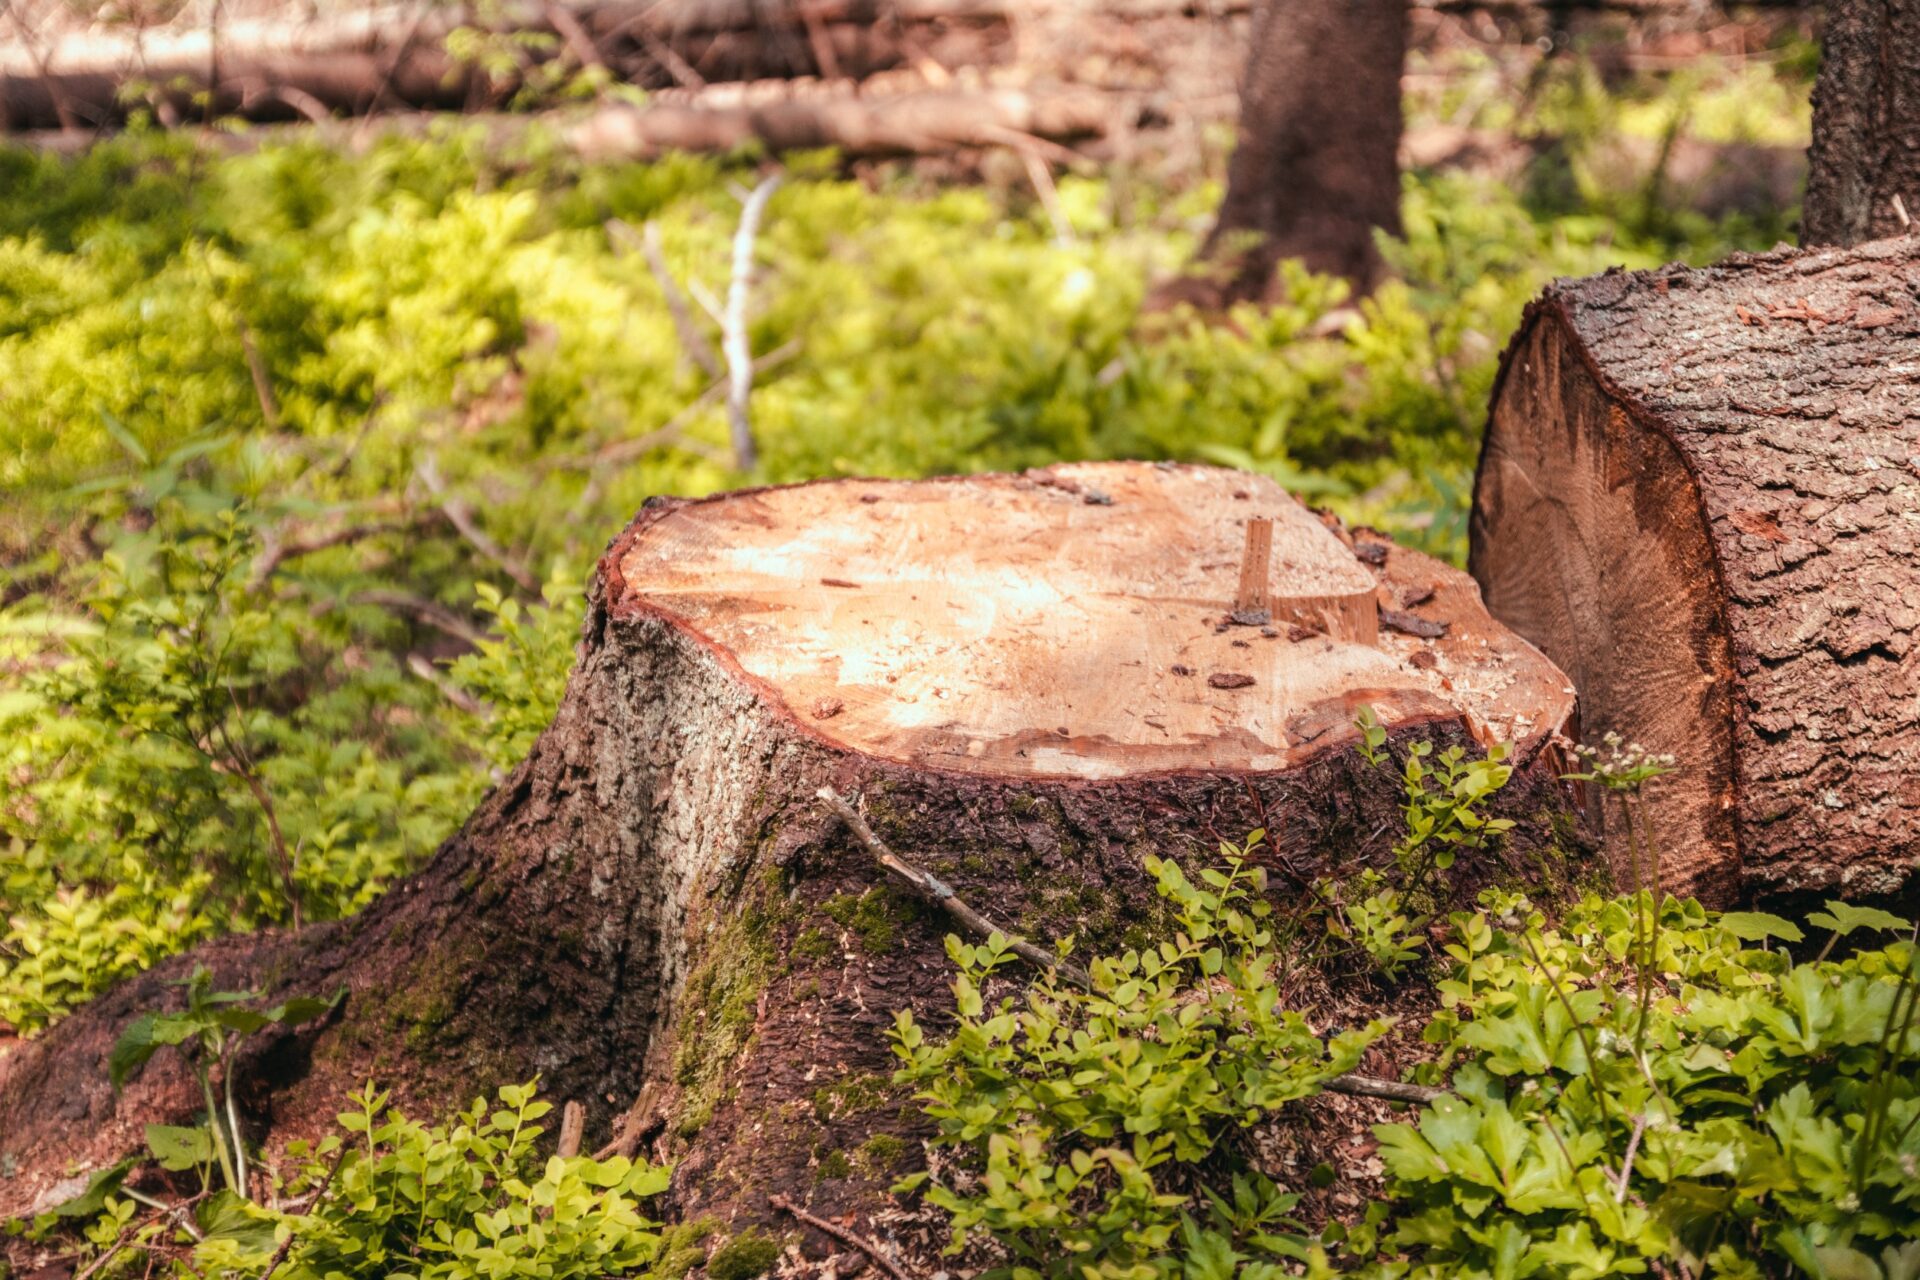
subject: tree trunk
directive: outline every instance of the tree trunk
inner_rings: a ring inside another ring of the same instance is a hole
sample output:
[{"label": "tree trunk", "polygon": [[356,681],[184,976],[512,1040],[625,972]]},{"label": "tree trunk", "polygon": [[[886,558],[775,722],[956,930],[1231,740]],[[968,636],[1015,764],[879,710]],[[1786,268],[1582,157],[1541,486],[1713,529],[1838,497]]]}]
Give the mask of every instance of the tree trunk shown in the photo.
[{"label": "tree trunk", "polygon": [[1920,4],[1913,0],[1832,0],[1827,4],[1821,68],[1815,91],[1809,178],[1803,213],[1802,245],[1847,245],[1905,233],[1920,207]]},{"label": "tree trunk", "polygon": [[[650,504],[599,564],[574,676],[551,728],[427,868],[348,922],[213,944],[121,986],[0,1062],[1,1216],[28,1209],[53,1180],[137,1150],[142,1123],[190,1116],[197,1100],[170,1053],[156,1058],[116,1098],[102,1057],[133,1014],[177,997],[164,981],[205,962],[221,987],[350,994],[331,1024],[262,1042],[247,1062],[246,1123],[269,1147],[328,1127],[346,1091],[371,1076],[422,1116],[492,1085],[540,1073],[549,1095],[586,1103],[593,1147],[627,1110],[646,1150],[677,1161],[670,1210],[683,1218],[770,1219],[769,1194],[786,1192],[826,1215],[877,1209],[897,1171],[863,1144],[875,1133],[915,1134],[917,1112],[892,1086],[884,1030],[900,1007],[937,1020],[946,996],[945,926],[882,886],[882,872],[815,798],[823,784],[858,798],[883,840],[948,881],[978,911],[1043,943],[1072,932],[1093,948],[1148,937],[1158,905],[1141,860],[1152,851],[1204,862],[1218,841],[1268,829],[1277,877],[1347,872],[1386,853],[1398,824],[1399,778],[1350,751],[1356,709],[1370,703],[1398,742],[1512,738],[1519,767],[1501,805],[1522,822],[1510,856],[1456,869],[1467,883],[1526,874],[1563,812],[1554,739],[1573,711],[1565,679],[1531,647],[1487,620],[1466,576],[1427,558],[1324,525],[1263,479],[1212,469],[1110,464],[924,482],[843,481]],[[1274,521],[1272,625],[1229,625],[1249,516]],[[1367,641],[1377,599],[1397,608]]]},{"label": "tree trunk", "polygon": [[1395,236],[1400,232],[1398,150],[1403,124],[1399,85],[1407,41],[1407,10],[1402,0],[1266,0],[1256,8],[1242,88],[1238,142],[1229,164],[1227,189],[1213,230],[1202,249],[1199,274],[1166,289],[1164,301],[1190,301],[1211,309],[1236,301],[1272,298],[1276,287],[1275,268],[1282,259],[1300,259],[1309,270],[1344,277],[1363,293],[1377,283],[1383,267],[1375,242],[1376,230]]},{"label": "tree trunk", "polygon": [[1920,328],[1920,259],[1910,241],[1885,241],[1848,251],[1741,256],[1704,271],[1673,267],[1556,284],[1531,306],[1503,361],[1476,483],[1470,563],[1494,615],[1535,642],[1574,679],[1589,737],[1611,731],[1679,758],[1681,773],[1661,785],[1653,810],[1667,887],[1718,903],[1804,893],[1891,894],[1912,883],[1920,826],[1920,531],[1913,517],[1920,466],[1920,386],[1906,373]]}]

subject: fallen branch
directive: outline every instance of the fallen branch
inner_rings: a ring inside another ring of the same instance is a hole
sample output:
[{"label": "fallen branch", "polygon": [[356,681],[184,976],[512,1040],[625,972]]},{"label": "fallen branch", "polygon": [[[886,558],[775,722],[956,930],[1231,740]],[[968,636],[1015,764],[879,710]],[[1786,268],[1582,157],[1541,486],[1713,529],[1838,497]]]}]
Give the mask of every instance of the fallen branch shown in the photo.
[{"label": "fallen branch", "polygon": [[747,312],[754,269],[754,244],[766,206],[784,178],[778,170],[762,180],[743,200],[742,213],[733,242],[732,271],[724,317],[722,346],[728,373],[727,410],[736,467],[743,472],[752,470],[757,463],[757,450],[751,429],[749,403],[753,380],[753,360],[747,325]]},{"label": "fallen branch", "polygon": [[849,1230],[819,1217],[801,1208],[785,1195],[777,1193],[768,1199],[773,1207],[789,1214],[800,1221],[863,1253],[895,1280],[914,1280],[913,1276],[884,1253],[877,1244]]},{"label": "fallen branch", "polygon": [[[1008,949],[1035,966],[1050,971],[1083,990],[1094,989],[1090,973],[1002,929],[961,900],[946,883],[897,855],[881,840],[857,809],[831,787],[822,787],[816,794],[825,806],[842,821],[882,867],[916,897],[945,913],[973,935],[984,939],[996,934],[1008,940]],[[1446,1095],[1446,1090],[1347,1072],[1324,1081],[1324,1090],[1349,1096],[1369,1097],[1412,1104],[1428,1104]]]},{"label": "fallen branch", "polygon": [[440,510],[464,539],[484,556],[499,566],[514,582],[531,595],[539,596],[541,583],[525,564],[488,535],[480,526],[471,508],[462,500],[447,492],[433,459],[427,456],[416,465],[416,473],[430,493],[439,501]]},{"label": "fallen branch", "polygon": [[845,824],[875,859],[916,897],[947,914],[965,930],[983,939],[998,934],[1008,940],[1009,950],[1039,968],[1049,970],[1082,990],[1093,990],[1092,975],[1068,961],[1002,929],[961,900],[944,881],[896,856],[852,805],[830,787],[822,787],[816,795]]},{"label": "fallen branch", "polygon": [[439,670],[431,660],[419,653],[408,653],[405,665],[414,675],[432,685],[450,703],[460,710],[470,715],[480,716],[486,713],[488,706],[455,683]]},{"label": "fallen branch", "polygon": [[381,534],[409,529],[417,522],[409,519],[385,519],[341,526],[324,532],[295,535],[271,533],[264,538],[261,554],[256,560],[248,582],[248,590],[258,590],[288,561]]},{"label": "fallen branch", "polygon": [[408,615],[476,649],[487,637],[454,611],[429,599],[403,592],[384,589],[373,589],[358,593],[349,599],[349,603],[369,605]]}]

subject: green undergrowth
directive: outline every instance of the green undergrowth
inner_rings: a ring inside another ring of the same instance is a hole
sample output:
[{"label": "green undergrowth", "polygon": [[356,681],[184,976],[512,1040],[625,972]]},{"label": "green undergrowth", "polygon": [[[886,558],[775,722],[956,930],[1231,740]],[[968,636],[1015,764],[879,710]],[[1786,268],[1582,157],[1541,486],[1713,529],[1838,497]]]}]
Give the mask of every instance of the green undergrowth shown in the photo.
[{"label": "green undergrowth", "polygon": [[[1503,838],[1483,808],[1508,778],[1496,751],[1484,762],[1390,755],[1367,722],[1364,754],[1408,780],[1405,835],[1360,899],[1277,911],[1261,872],[1263,832],[1191,872],[1159,859],[1149,864],[1177,922],[1158,944],[1018,975],[1006,938],[951,938],[953,1011],[928,1024],[902,1010],[889,1037],[945,1158],[900,1182],[950,1219],[951,1249],[987,1280],[1252,1280],[1349,1275],[1369,1280],[1510,1280],[1648,1275],[1749,1280],[1910,1280],[1920,1272],[1920,965],[1914,921],[1836,901],[1798,923],[1759,911],[1716,913],[1658,890],[1645,787],[1672,766],[1629,745],[1586,753],[1583,780],[1619,806],[1643,886],[1619,897],[1588,893],[1549,912],[1514,890],[1491,887],[1463,905],[1423,875],[1448,851]],[[1315,1028],[1283,995],[1300,966],[1345,961],[1387,980],[1413,968],[1439,995],[1420,1032],[1427,1049],[1409,1073],[1429,1094],[1373,1131],[1384,1178],[1361,1211],[1307,1221],[1302,1194],[1337,1182],[1336,1151],[1290,1188],[1262,1160],[1262,1128],[1302,1124],[1302,1102],[1342,1082],[1389,1024]],[[1355,916],[1397,924],[1356,929]]]},{"label": "green undergrowth", "polygon": [[[916,475],[1100,458],[1184,459],[1250,467],[1448,559],[1462,556],[1467,481],[1498,351],[1526,299],[1548,277],[1767,244],[1786,216],[1690,220],[1592,190],[1543,198],[1463,175],[1408,174],[1404,240],[1386,246],[1398,277],[1354,307],[1337,284],[1290,273],[1286,304],[1237,310],[1222,323],[1138,314],[1146,287],[1187,260],[1218,196],[1214,164],[1172,185],[1146,169],[1060,179],[1067,244],[1024,189],[932,187],[902,170],[848,176],[828,157],[791,157],[760,236],[750,343],[765,358],[751,401],[763,459],[750,474],[734,469],[712,377],[680,342],[661,287],[626,230],[652,224],[697,328],[717,336],[697,299],[724,293],[746,157],[583,165],[535,128],[506,145],[458,122],[349,153],[284,138],[225,154],[184,135],[130,134],[72,158],[0,148],[0,1031],[34,1034],[112,980],[217,933],[348,915],[432,851],[545,725],[565,680],[593,558],[648,496],[841,474]],[[1542,126],[1593,138],[1648,104],[1567,74],[1542,101]],[[1502,95],[1466,75],[1467,100],[1414,107],[1496,125]],[[1691,91],[1695,118],[1733,119],[1722,84]],[[850,932],[869,951],[888,946],[886,920],[855,910]]]}]

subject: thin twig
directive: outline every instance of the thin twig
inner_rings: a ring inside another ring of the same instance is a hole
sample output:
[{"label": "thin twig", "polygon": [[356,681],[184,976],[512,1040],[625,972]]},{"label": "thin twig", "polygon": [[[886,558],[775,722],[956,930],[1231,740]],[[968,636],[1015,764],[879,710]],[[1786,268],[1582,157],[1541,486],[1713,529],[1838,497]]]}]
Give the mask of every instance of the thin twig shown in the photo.
[{"label": "thin twig", "polygon": [[769,1203],[774,1207],[793,1216],[798,1220],[865,1254],[894,1280],[915,1280],[911,1274],[885,1254],[876,1243],[802,1209],[784,1194],[776,1194],[769,1197]]},{"label": "thin twig", "polygon": [[582,68],[595,67],[606,69],[606,65],[591,37],[575,15],[564,4],[550,3],[545,6],[545,15],[548,21],[562,37],[567,47],[581,64]]},{"label": "thin twig", "polygon": [[382,534],[404,530],[413,526],[413,519],[384,519],[337,527],[327,531],[299,536],[267,535],[248,581],[248,590],[260,590],[272,576],[287,561]]},{"label": "thin twig", "polygon": [[736,467],[742,471],[752,471],[758,459],[749,416],[749,403],[753,380],[753,366],[747,314],[753,276],[755,239],[768,202],[784,178],[778,170],[761,181],[744,200],[740,221],[734,238],[732,272],[723,324],[723,345],[729,377],[728,414]]},{"label": "thin twig", "polygon": [[[222,718],[215,727],[226,744],[230,766],[246,785],[260,807],[268,824],[271,841],[278,861],[292,916],[293,927],[298,931],[303,923],[302,901],[296,878],[295,857],[286,842],[273,801],[248,752],[236,740]],[[227,689],[232,704],[244,723],[245,712],[238,700],[237,695],[229,682]]]},{"label": "thin twig", "polygon": [[880,839],[857,809],[830,787],[822,787],[816,795],[846,825],[877,862],[920,899],[942,911],[968,931],[984,939],[998,933],[1009,941],[1009,950],[1035,966],[1055,972],[1071,984],[1085,990],[1094,989],[1091,974],[1060,957],[1003,930],[957,897],[951,887],[930,873],[903,860]]},{"label": "thin twig", "polygon": [[514,582],[531,595],[538,596],[541,590],[538,579],[519,558],[511,554],[481,528],[471,508],[462,500],[447,492],[434,461],[429,455],[416,465],[416,473],[426,487],[439,501],[440,509],[455,528],[473,547],[498,565]]},{"label": "thin twig", "polygon": [[1635,1116],[1632,1129],[1617,1182],[1615,1199],[1617,1203],[1624,1203],[1627,1194],[1633,1163],[1647,1124],[1647,1115],[1643,1113]]},{"label": "thin twig", "polygon": [[642,20],[635,29],[640,41],[647,51],[667,72],[672,79],[683,88],[697,90],[706,88],[708,82],[691,64],[655,33]]},{"label": "thin twig", "polygon": [[665,259],[658,225],[650,219],[637,234],[631,225],[616,217],[608,220],[606,225],[613,238],[631,247],[638,247],[663,294],[678,337],[685,352],[711,378],[719,379],[722,375],[721,363],[710,342],[695,323],[685,294],[672,274]]},{"label": "thin twig", "polygon": [[[882,841],[856,808],[829,785],[816,793],[821,802],[852,831],[858,840],[884,869],[917,897],[940,910],[974,935],[985,939],[997,933],[1009,942],[1008,949],[1037,967],[1053,972],[1066,981],[1085,990],[1093,990],[1093,980],[1087,971],[1004,930],[961,900],[947,884],[923,869],[899,857]],[[1322,1087],[1329,1092],[1415,1104],[1429,1104],[1446,1095],[1443,1089],[1349,1073],[1327,1079]]]},{"label": "thin twig", "polygon": [[349,599],[349,603],[367,604],[406,614],[471,646],[477,647],[486,639],[485,635],[452,610],[434,601],[407,593],[384,589],[372,589],[358,593]]},{"label": "thin twig", "polygon": [[[696,413],[714,403],[725,392],[727,384],[724,379],[712,384],[659,427],[640,436],[612,442],[585,458],[581,464],[590,467],[600,467],[625,462],[641,456],[676,437],[689,419]],[[803,345],[797,340],[792,340],[755,359],[753,365],[756,374],[773,367],[798,354]]]},{"label": "thin twig", "polygon": [[1076,240],[1046,160],[1030,148],[1018,145],[1015,149],[1024,164],[1030,181],[1053,227],[1055,245],[1061,247],[1071,246]]},{"label": "thin twig", "polygon": [[437,669],[431,661],[420,653],[409,653],[406,659],[406,666],[414,675],[432,685],[453,706],[469,715],[482,716],[487,712],[487,705],[458,685]]},{"label": "thin twig", "polygon": [[270,432],[278,432],[280,423],[279,412],[266,369],[258,351],[250,328],[243,318],[236,317],[236,325],[245,360],[263,416],[264,423]]},{"label": "thin twig", "polygon": [[[317,1207],[324,1198],[340,1167],[349,1148],[344,1143],[339,1149],[323,1180],[309,1195],[312,1204]],[[286,1239],[281,1242],[259,1280],[269,1280],[289,1255],[297,1234],[290,1228]]]}]

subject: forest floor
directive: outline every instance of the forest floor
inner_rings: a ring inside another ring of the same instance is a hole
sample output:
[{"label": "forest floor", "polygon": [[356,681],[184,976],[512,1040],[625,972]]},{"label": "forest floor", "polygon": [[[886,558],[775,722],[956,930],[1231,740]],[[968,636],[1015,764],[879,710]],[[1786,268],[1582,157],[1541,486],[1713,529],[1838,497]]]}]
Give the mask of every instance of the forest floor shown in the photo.
[{"label": "forest floor", "polygon": [[[1558,34],[1423,11],[1409,75],[1405,238],[1387,247],[1397,278],[1356,307],[1332,281],[1292,279],[1288,304],[1210,322],[1138,313],[1148,285],[1181,267],[1208,226],[1229,144],[1236,18],[1180,44],[1125,26],[1047,53],[1058,75],[1113,78],[1145,55],[1194,110],[1129,150],[1063,166],[1042,188],[1012,150],[914,162],[791,156],[758,240],[751,323],[758,466],[735,468],[713,353],[740,205],[730,188],[760,168],[753,155],[602,164],[575,158],[539,123],[505,144],[458,117],[336,148],[305,130],[262,131],[247,148],[206,145],[203,132],[137,130],[73,156],[15,145],[0,156],[0,765],[0,1035],[33,1033],[112,980],[213,933],[354,910],[430,852],[543,724],[565,678],[582,573],[645,497],[836,474],[910,475],[1112,457],[1191,459],[1246,467],[1443,558],[1462,556],[1467,487],[1497,356],[1525,301],[1550,277],[1767,247],[1791,234],[1793,169],[1751,164],[1804,146],[1814,49],[1798,18],[1626,29],[1607,18]],[[189,710],[231,744],[224,753],[158,731]],[[275,849],[298,851],[290,890]]]}]

